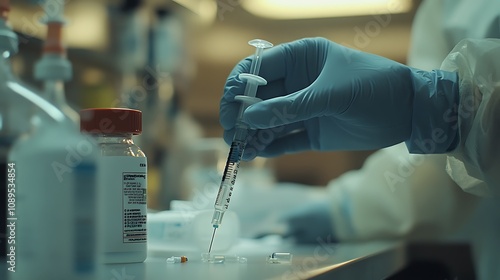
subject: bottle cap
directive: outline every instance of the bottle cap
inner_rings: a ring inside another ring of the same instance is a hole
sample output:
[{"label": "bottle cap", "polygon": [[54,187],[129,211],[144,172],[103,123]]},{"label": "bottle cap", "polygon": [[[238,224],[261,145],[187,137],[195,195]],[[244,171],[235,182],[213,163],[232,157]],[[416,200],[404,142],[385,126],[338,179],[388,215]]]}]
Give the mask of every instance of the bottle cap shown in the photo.
[{"label": "bottle cap", "polygon": [[131,133],[135,135],[141,134],[142,130],[142,112],[138,110],[123,108],[93,108],[89,109],[80,110],[80,131],[95,134],[112,134]]}]

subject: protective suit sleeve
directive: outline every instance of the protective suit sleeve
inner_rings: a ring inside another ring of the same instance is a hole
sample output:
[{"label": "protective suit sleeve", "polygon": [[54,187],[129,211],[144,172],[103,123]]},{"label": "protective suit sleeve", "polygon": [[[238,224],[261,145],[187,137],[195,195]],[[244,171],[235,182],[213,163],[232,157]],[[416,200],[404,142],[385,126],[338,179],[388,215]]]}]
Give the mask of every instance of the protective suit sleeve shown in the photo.
[{"label": "protective suit sleeve", "polygon": [[458,115],[457,127],[460,139],[459,143],[454,151],[448,154],[447,171],[456,183],[467,192],[482,196],[495,194],[500,195],[500,150],[498,146],[500,140],[500,39],[466,39],[459,42],[443,62],[441,69],[448,71],[456,71],[459,75],[459,108],[451,108],[443,114],[443,118],[451,118]]},{"label": "protective suit sleeve", "polygon": [[369,157],[361,169],[349,172],[331,182],[328,187],[331,203],[331,212],[334,235],[339,241],[352,241],[367,240],[379,238],[395,238],[422,239],[437,238],[452,231],[464,221],[472,210],[478,198],[462,191],[450,178],[445,171],[446,155],[410,155],[403,143],[395,146],[378,151]]}]

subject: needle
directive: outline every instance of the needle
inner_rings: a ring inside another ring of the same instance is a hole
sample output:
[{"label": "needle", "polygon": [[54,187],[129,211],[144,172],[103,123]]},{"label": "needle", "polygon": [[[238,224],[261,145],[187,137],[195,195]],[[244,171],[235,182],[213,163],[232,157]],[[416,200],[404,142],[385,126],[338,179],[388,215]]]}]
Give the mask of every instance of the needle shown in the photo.
[{"label": "needle", "polygon": [[212,244],[214,239],[215,233],[217,228],[215,226],[214,229],[210,244],[208,252],[209,253],[211,252]]}]

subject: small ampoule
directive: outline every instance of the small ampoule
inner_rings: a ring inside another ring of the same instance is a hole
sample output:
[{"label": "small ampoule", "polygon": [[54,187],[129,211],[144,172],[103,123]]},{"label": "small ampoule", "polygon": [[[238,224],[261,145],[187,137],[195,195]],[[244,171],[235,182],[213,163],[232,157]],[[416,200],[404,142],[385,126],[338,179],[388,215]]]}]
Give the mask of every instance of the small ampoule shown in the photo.
[{"label": "small ampoule", "polygon": [[204,262],[219,264],[227,262],[234,263],[247,263],[247,258],[234,255],[212,255],[208,253],[202,253],[201,255],[203,263]]},{"label": "small ampoule", "polygon": [[273,264],[288,264],[292,262],[292,257],[294,256],[290,253],[273,253],[267,258],[267,262]]},{"label": "small ampoule", "polygon": [[177,256],[173,256],[169,258],[167,258],[166,262],[169,263],[184,263],[188,261],[188,258],[185,256],[175,257]]}]

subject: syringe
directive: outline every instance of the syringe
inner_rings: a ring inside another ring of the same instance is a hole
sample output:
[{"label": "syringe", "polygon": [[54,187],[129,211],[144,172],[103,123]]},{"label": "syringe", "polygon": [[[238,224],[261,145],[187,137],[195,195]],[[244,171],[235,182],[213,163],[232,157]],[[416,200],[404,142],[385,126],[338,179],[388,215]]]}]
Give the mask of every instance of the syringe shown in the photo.
[{"label": "syringe", "polygon": [[272,43],[259,39],[255,39],[247,42],[257,49],[252,60],[250,69],[250,73],[243,73],[238,76],[242,80],[246,80],[246,85],[244,95],[235,96],[235,100],[241,101],[241,104],[235,127],[235,132],[226,164],[218,193],[214,207],[215,208],[212,220],[212,224],[214,229],[208,252],[210,253],[216,231],[222,221],[223,215],[228,208],[234,187],[241,159],[246,145],[246,141],[248,134],[248,126],[242,121],[242,117],[245,110],[250,105],[260,101],[256,96],[257,86],[267,84],[267,81],[261,77],[257,76],[259,71],[262,60],[262,54],[264,49],[272,47]]}]

